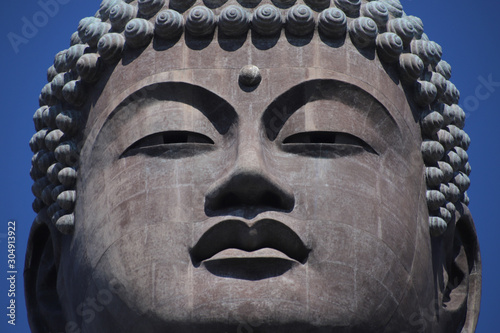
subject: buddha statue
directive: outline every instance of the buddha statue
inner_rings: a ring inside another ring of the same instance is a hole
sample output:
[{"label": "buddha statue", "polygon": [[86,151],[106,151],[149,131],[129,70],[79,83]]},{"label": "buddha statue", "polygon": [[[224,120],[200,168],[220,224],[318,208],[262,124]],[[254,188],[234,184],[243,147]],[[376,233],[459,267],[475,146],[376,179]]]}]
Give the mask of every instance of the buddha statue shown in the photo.
[{"label": "buddha statue", "polygon": [[104,0],[95,16],[82,19],[68,49],[57,53],[34,116],[36,132],[29,144],[33,152],[32,169],[35,219],[30,234],[25,271],[26,302],[32,332],[128,332],[274,332],[350,332],[474,332],[479,313],[481,285],[481,263],[474,223],[467,207],[470,169],[467,152],[470,140],[464,129],[465,113],[458,105],[459,92],[451,80],[451,66],[442,59],[442,48],[424,33],[422,20],[406,14],[398,0],[140,0],[136,1]]}]

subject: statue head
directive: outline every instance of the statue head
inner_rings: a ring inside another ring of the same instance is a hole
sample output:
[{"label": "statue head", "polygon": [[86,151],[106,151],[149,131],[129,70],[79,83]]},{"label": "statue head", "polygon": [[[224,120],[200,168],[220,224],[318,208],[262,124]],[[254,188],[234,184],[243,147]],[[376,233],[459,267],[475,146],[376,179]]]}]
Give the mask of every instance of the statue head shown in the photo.
[{"label": "statue head", "polygon": [[481,264],[474,224],[467,206],[470,168],[466,151],[471,140],[463,130],[466,113],[458,106],[459,92],[451,81],[451,66],[443,60],[441,47],[426,36],[421,19],[406,15],[398,0],[367,1],[353,0],[188,0],[104,0],[96,16],[82,19],[71,39],[71,47],[57,54],[34,117],[36,133],[30,143],[34,154],[32,170],[35,218],[30,237],[25,274],[27,305],[32,332],[418,332],[472,332],[479,314]]}]

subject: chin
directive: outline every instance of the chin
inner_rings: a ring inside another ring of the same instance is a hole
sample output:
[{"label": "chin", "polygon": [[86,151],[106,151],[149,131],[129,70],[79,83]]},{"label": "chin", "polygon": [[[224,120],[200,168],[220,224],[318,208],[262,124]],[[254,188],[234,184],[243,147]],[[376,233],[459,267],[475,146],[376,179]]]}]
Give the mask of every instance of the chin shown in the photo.
[{"label": "chin", "polygon": [[242,332],[269,333],[302,333],[306,332],[317,333],[323,332],[336,333],[371,333],[376,332],[401,333],[401,331],[393,331],[382,328],[388,323],[383,323],[373,318],[369,321],[352,313],[333,313],[326,309],[320,309],[305,311],[286,302],[278,300],[273,301],[265,300],[244,300],[231,302],[213,303],[211,308],[197,309],[190,313],[185,313],[184,316],[172,318],[172,311],[160,312],[156,311],[147,313],[130,320],[126,327],[118,325],[122,328],[111,332],[143,333],[141,332],[198,333]]},{"label": "chin", "polygon": [[[88,332],[95,332],[97,328],[110,327],[105,332],[126,332],[131,333],[148,332],[191,333],[204,332],[298,332],[347,332],[351,333],[372,332],[386,332],[382,329],[392,319],[397,307],[397,303],[387,302],[386,297],[381,297],[379,288],[374,281],[367,281],[366,290],[359,292],[352,288],[351,273],[348,269],[338,269],[328,276],[321,275],[326,271],[314,269],[314,260],[310,260],[313,267],[294,262],[290,265],[281,264],[288,269],[279,275],[266,278],[250,274],[244,278],[222,277],[214,274],[215,270],[204,263],[197,268],[191,267],[191,276],[179,276],[154,282],[155,294],[153,295],[147,283],[125,284],[117,293],[112,303],[107,306],[107,310],[99,314],[100,319],[90,323]],[[271,264],[280,265],[280,260],[259,258],[252,263],[259,268]],[[181,272],[179,268],[157,268],[157,272],[177,271]],[[178,288],[171,286],[183,286]]]}]

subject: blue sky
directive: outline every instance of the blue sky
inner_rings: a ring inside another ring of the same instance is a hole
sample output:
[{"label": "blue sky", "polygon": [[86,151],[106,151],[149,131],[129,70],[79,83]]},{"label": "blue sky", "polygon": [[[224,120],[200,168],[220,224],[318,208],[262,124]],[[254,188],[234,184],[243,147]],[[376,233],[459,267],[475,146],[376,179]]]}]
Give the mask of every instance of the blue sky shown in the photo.
[{"label": "blue sky", "polygon": [[[0,39],[2,116],[0,136],[2,159],[0,165],[1,182],[0,205],[0,332],[28,332],[22,283],[22,267],[29,228],[35,216],[30,207],[33,197],[30,190],[32,182],[28,174],[32,154],[27,143],[34,133],[32,116],[38,105],[37,97],[46,80],[46,69],[52,64],[54,56],[57,52],[68,47],[70,35],[74,32],[80,19],[86,16],[92,16],[98,8],[100,0],[58,0],[59,6],[44,23],[40,14],[43,9],[37,1],[9,1],[0,15]],[[494,209],[500,196],[496,191],[500,186],[498,171],[500,156],[497,152],[500,136],[497,127],[500,123],[500,67],[498,61],[500,34],[497,14],[500,10],[500,2],[488,0],[465,1],[423,0],[402,0],[406,13],[422,17],[426,33],[443,47],[444,52],[443,59],[449,62],[453,69],[452,80],[460,90],[462,106],[468,115],[465,128],[472,139],[469,155],[472,166],[470,195],[471,201],[470,208],[473,214],[478,232],[483,262],[483,293],[481,313],[477,333],[498,332],[498,321],[500,290],[497,281],[500,275],[500,270],[497,257],[500,252],[500,224]],[[6,323],[7,291],[7,244],[6,240],[7,224],[11,219],[17,221],[17,310],[16,326],[12,327]],[[40,20],[40,28],[31,32],[26,44],[19,45],[17,51],[11,44],[7,36],[11,32],[21,35],[25,19],[33,22],[34,18]],[[499,82],[495,85],[484,83],[489,81]]]}]

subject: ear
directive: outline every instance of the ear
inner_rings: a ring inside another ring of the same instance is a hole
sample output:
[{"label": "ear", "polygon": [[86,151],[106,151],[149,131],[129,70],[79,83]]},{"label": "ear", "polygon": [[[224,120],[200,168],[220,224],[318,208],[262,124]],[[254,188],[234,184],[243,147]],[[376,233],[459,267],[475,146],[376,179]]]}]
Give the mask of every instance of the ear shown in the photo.
[{"label": "ear", "polygon": [[434,242],[439,248],[441,256],[439,264],[434,266],[437,274],[437,281],[439,299],[438,312],[439,332],[451,332],[474,333],[478,319],[481,294],[481,263],[479,245],[473,220],[469,209],[461,203],[456,212],[456,223],[450,223],[446,232],[441,239]]},{"label": "ear", "polygon": [[59,243],[55,238],[59,233],[54,229],[52,230],[47,224],[35,222],[32,227],[30,232],[26,257],[24,275],[25,296],[29,322],[32,333],[59,332],[65,332],[65,319],[58,293],[57,292],[57,278],[59,255],[59,251],[55,245]]}]

